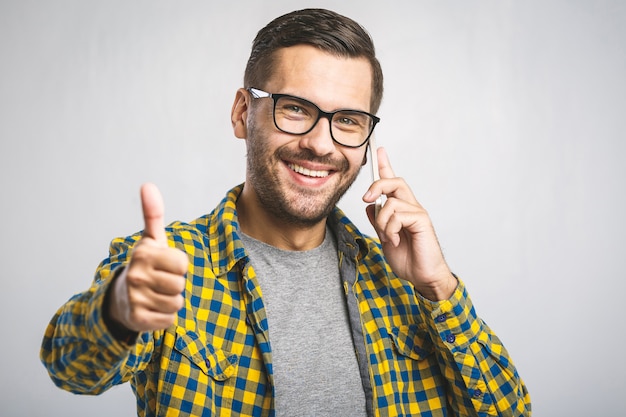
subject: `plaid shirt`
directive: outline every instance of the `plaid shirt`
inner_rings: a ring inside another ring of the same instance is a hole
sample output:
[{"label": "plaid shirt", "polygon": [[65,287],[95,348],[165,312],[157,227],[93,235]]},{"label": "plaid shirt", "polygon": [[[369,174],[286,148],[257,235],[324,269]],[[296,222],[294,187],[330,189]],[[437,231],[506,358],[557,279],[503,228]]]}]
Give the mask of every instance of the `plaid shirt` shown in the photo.
[{"label": "plaid shirt", "polygon": [[[71,298],[57,313],[46,330],[41,351],[41,358],[55,384],[74,393],[99,394],[114,385],[129,381],[137,396],[138,416],[274,416],[272,359],[267,320],[260,287],[239,237],[235,202],[241,190],[240,186],[233,189],[213,212],[189,224],[173,223],[167,229],[169,242],[187,253],[190,261],[185,292],[185,306],[178,314],[178,323],[165,330],[141,334],[129,344],[116,340],[103,322],[102,305],[111,279],[129,259],[132,247],[142,236],[138,234],[111,242],[110,256],[98,267],[91,289]],[[530,401],[526,389],[500,340],[476,314],[462,281],[450,300],[435,303],[422,298],[408,283],[395,276],[384,259],[379,243],[360,234],[338,208],[328,219],[337,236],[341,271],[348,301],[352,303],[361,323],[354,339],[362,369],[370,413],[377,416],[530,416]]]}]

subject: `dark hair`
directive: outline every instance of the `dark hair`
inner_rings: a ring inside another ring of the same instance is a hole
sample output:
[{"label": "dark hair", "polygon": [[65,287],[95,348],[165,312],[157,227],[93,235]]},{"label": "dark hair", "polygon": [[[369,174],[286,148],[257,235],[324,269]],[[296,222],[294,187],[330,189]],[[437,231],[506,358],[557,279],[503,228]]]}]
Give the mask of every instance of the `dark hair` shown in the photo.
[{"label": "dark hair", "polygon": [[302,44],[310,45],[318,48],[323,51],[342,57],[358,58],[363,57],[369,60],[372,70],[372,83],[371,112],[376,113],[382,100],[383,90],[383,77],[380,64],[375,55],[375,50],[373,42],[370,36],[362,26],[353,20],[329,10],[321,9],[305,9],[286,14],[275,19],[259,31],[253,42],[252,49],[246,68],[244,78],[244,87],[252,87],[263,88],[266,80],[270,77],[273,68],[275,52],[279,49]]}]

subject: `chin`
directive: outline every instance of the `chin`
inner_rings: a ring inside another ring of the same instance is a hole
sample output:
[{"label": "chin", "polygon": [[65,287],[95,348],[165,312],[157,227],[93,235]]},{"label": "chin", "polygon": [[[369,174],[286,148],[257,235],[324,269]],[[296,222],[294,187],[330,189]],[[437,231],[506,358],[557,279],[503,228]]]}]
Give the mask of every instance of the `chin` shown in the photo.
[{"label": "chin", "polygon": [[278,218],[290,224],[296,225],[307,226],[315,225],[325,220],[332,211],[338,199],[327,196],[313,196],[297,193],[282,199],[276,199],[266,203],[266,207]]}]

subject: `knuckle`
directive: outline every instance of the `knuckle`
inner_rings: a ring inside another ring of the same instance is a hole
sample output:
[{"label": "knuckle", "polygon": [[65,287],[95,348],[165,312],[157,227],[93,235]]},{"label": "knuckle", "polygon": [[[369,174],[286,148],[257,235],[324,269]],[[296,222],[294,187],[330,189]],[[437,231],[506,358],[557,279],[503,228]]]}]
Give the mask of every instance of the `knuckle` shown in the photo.
[{"label": "knuckle", "polygon": [[131,255],[131,259],[138,260],[145,260],[150,258],[151,252],[150,247],[144,243],[141,242],[135,246],[133,250]]},{"label": "knuckle", "polygon": [[128,316],[129,322],[133,324],[133,327],[141,329],[145,328],[148,323],[146,318],[144,314],[142,314],[140,310],[136,309],[131,309]]},{"label": "knuckle", "polygon": [[188,269],[188,263],[189,261],[187,255],[183,252],[181,250],[175,249],[176,253],[177,261],[176,259],[177,271],[181,275],[186,273]]},{"label": "knuckle", "polygon": [[178,314],[174,313],[168,316],[168,317],[163,324],[163,328],[166,328],[176,323],[177,321],[177,315]]},{"label": "knuckle", "polygon": [[149,248],[145,248],[145,246],[139,246],[133,250],[130,260],[130,264],[129,273],[131,269],[135,270],[149,267],[153,262],[154,258],[152,252]]},{"label": "knuckle", "polygon": [[164,307],[163,313],[168,313],[174,315],[180,310],[184,307],[184,298],[181,294],[177,294],[179,295],[173,296],[169,299],[167,303],[167,307]]},{"label": "knuckle", "polygon": [[128,295],[128,304],[129,314],[131,317],[135,317],[140,314],[141,308],[141,298],[138,293],[138,291],[129,290]]},{"label": "knuckle", "polygon": [[178,311],[183,308],[185,304],[185,300],[181,293],[177,297],[176,311]]},{"label": "knuckle", "polygon": [[172,313],[173,314],[169,314],[162,316],[157,320],[153,323],[151,327],[155,330],[158,329],[165,329],[176,323],[177,318],[176,314]]},{"label": "knuckle", "polygon": [[130,265],[126,278],[127,286],[131,289],[142,285],[146,281],[145,272],[135,265]]},{"label": "knuckle", "polygon": [[185,290],[186,282],[186,281],[185,277],[184,277],[180,276],[182,277],[177,277],[176,282],[176,291],[180,293]]}]

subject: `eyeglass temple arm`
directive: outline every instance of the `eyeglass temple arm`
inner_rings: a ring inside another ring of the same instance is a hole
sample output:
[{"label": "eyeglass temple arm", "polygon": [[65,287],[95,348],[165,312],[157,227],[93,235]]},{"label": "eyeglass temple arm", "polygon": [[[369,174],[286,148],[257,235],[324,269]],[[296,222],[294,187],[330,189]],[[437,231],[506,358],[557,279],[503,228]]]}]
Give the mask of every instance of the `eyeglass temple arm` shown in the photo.
[{"label": "eyeglass temple arm", "polygon": [[251,87],[246,88],[246,90],[250,92],[254,98],[261,98],[272,97],[272,94],[258,89]]}]

